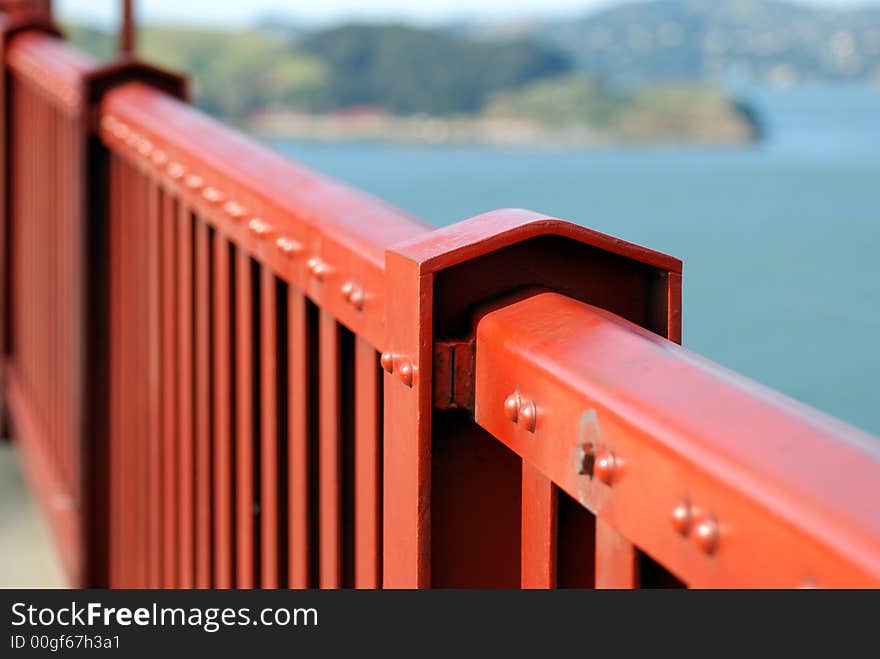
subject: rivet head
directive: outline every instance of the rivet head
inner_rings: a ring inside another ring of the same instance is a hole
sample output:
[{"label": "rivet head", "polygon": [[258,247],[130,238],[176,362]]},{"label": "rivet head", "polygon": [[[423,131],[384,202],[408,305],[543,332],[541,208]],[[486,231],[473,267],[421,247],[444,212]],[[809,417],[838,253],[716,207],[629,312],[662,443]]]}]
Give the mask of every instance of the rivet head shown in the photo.
[{"label": "rivet head", "polygon": [[281,236],[276,239],[275,244],[279,251],[286,256],[291,257],[299,253],[303,250],[302,244],[286,236]]},{"label": "rivet head", "polygon": [[248,223],[248,227],[251,233],[259,237],[267,237],[271,232],[271,226],[260,218],[252,218]]},{"label": "rivet head", "polygon": [[616,458],[612,452],[607,450],[601,452],[596,458],[594,463],[593,472],[596,478],[609,485],[613,480],[616,468]]},{"label": "rivet head", "polygon": [[312,275],[319,281],[323,281],[330,270],[329,266],[317,257],[313,257],[307,262],[307,266]]},{"label": "rivet head", "polygon": [[216,188],[208,186],[204,189],[202,193],[203,198],[207,201],[212,204],[218,204],[223,201],[223,194]]},{"label": "rivet head", "polygon": [[393,373],[394,360],[393,355],[389,352],[385,352],[381,354],[380,363],[384,371],[388,373]]},{"label": "rivet head", "polygon": [[410,361],[405,361],[399,366],[398,372],[401,382],[408,387],[413,387],[414,369]]},{"label": "rivet head", "polygon": [[341,288],[341,292],[343,297],[346,301],[350,301],[350,298],[355,288],[354,282],[348,281],[343,284]]},{"label": "rivet head", "polygon": [[137,132],[129,131],[125,140],[127,145],[131,147],[136,147],[141,140],[141,136]]},{"label": "rivet head", "polygon": [[537,411],[534,401],[530,400],[522,400],[518,414],[518,421],[519,425],[529,432],[534,432],[536,426],[537,416]]},{"label": "rivet head", "polygon": [[670,518],[671,523],[676,532],[682,535],[687,535],[690,529],[691,523],[691,511],[689,503],[683,502],[673,508]]},{"label": "rivet head", "polygon": [[694,530],[693,537],[694,541],[699,548],[706,553],[712,554],[717,547],[719,532],[717,521],[712,517],[707,517],[698,523]]},{"label": "rivet head", "polygon": [[234,201],[227,201],[223,208],[225,213],[234,219],[241,219],[245,214],[245,210],[243,206]]},{"label": "rivet head", "polygon": [[152,162],[157,166],[164,166],[168,159],[166,153],[160,149],[156,149],[152,155]]},{"label": "rivet head", "polygon": [[199,176],[195,174],[191,174],[185,178],[185,185],[189,188],[194,190],[199,189],[204,186],[204,180]]},{"label": "rivet head", "polygon": [[117,120],[112,115],[108,115],[103,117],[101,121],[101,125],[103,129],[111,133],[117,125]]},{"label": "rivet head", "polygon": [[118,122],[113,131],[114,136],[118,139],[122,140],[126,140],[130,133],[130,129],[124,123]]},{"label": "rivet head", "polygon": [[154,149],[154,145],[148,139],[142,139],[137,146],[138,151],[142,156],[147,157],[151,155]]},{"label": "rivet head", "polygon": [[362,310],[364,304],[365,298],[365,293],[362,287],[356,287],[352,292],[349,297],[349,301],[353,308],[359,311]]},{"label": "rivet head", "polygon": [[505,416],[512,422],[516,423],[518,419],[520,406],[520,397],[518,392],[513,392],[505,400],[503,406]]},{"label": "rivet head", "polygon": [[185,174],[185,170],[182,164],[177,162],[171,162],[167,167],[167,172],[169,176],[173,179],[178,180],[182,178]]}]

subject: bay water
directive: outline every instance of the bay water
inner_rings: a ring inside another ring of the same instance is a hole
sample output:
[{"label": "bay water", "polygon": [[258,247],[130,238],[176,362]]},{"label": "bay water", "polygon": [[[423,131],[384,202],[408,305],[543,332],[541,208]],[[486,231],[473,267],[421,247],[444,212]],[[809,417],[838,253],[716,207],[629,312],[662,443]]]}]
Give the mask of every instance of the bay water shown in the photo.
[{"label": "bay water", "polygon": [[367,191],[440,226],[501,207],[527,208],[578,223],[683,259],[683,344],[692,350],[874,434],[880,435],[880,154],[880,85],[740,91],[755,106],[765,125],[766,138],[757,144],[727,147],[633,146],[580,150],[554,149],[269,141],[270,145],[285,155]]}]

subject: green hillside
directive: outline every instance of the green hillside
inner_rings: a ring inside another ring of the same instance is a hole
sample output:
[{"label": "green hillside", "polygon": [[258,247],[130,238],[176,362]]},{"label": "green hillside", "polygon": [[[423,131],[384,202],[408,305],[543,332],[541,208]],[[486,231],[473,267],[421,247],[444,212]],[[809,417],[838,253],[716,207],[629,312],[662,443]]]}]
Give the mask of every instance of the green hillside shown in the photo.
[{"label": "green hillside", "polygon": [[[639,84],[668,81],[715,81],[728,78],[775,84],[832,81],[880,81],[880,7],[833,8],[769,0],[655,0],[628,3],[578,17],[534,23],[519,32],[565,52],[585,71],[617,84]],[[470,31],[500,33],[500,26],[489,25]]]},{"label": "green hillside", "polygon": [[[491,141],[523,140],[568,142],[570,135],[580,141],[631,139],[744,141],[755,134],[748,120],[725,94],[700,86],[689,85],[624,93],[576,70],[569,58],[551,47],[525,38],[476,39],[444,29],[426,29],[402,25],[356,24],[303,33],[274,28],[228,30],[146,26],[139,34],[139,56],[163,67],[187,73],[193,81],[195,102],[204,110],[227,121],[267,133],[304,137],[326,134],[326,139],[356,139],[368,134],[370,139],[441,139],[448,134],[479,141],[491,134]],[[80,47],[104,59],[113,55],[114,40],[104,33],[80,26],[69,26],[69,37]],[[453,123],[423,123],[423,118]]]}]

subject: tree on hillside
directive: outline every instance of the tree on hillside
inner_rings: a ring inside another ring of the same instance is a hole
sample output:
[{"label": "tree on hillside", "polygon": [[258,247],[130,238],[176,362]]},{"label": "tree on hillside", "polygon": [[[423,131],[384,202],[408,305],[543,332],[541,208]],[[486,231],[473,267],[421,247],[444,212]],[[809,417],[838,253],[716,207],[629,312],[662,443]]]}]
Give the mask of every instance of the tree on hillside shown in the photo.
[{"label": "tree on hillside", "polygon": [[395,114],[425,113],[443,115],[472,112],[480,109],[491,92],[514,88],[535,79],[568,71],[572,67],[567,58],[551,48],[523,40],[486,42],[463,39],[443,31],[423,29],[400,25],[347,25],[310,34],[300,44],[301,50],[323,61],[330,72],[319,103],[323,110],[363,105],[379,106]]}]

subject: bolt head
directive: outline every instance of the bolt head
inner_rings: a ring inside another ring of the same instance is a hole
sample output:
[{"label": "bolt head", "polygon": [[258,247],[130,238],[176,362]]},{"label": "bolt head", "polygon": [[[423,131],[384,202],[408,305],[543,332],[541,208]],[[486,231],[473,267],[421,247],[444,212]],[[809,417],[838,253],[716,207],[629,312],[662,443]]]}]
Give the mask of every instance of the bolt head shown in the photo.
[{"label": "bolt head", "polygon": [[185,180],[185,185],[189,188],[194,190],[199,189],[204,186],[204,180],[198,175],[193,174],[188,176]]},{"label": "bolt head", "polygon": [[594,476],[604,483],[611,484],[616,468],[616,458],[612,452],[607,450],[600,453],[596,458],[593,470]]},{"label": "bolt head", "polygon": [[710,554],[714,552],[717,546],[719,533],[718,525],[716,521],[713,517],[707,517],[698,523],[694,530],[693,538],[698,547],[706,553]]},{"label": "bolt head", "polygon": [[313,257],[307,262],[307,266],[312,275],[319,281],[323,281],[329,271],[329,267],[319,257]]},{"label": "bolt head", "polygon": [[208,187],[203,190],[202,195],[205,200],[212,204],[216,204],[220,203],[223,199],[223,194],[217,189],[213,187]]},{"label": "bolt head", "polygon": [[519,414],[520,402],[520,397],[518,392],[514,392],[505,399],[503,406],[505,416],[511,421],[515,423],[517,422]]},{"label": "bolt head", "polygon": [[342,295],[345,300],[349,301],[352,294],[355,289],[354,284],[350,281],[345,282],[341,288]]},{"label": "bolt head", "polygon": [[184,176],[185,172],[183,165],[177,162],[171,162],[167,168],[167,172],[172,179],[179,180]]},{"label": "bolt head", "polygon": [[249,221],[248,226],[249,230],[257,237],[264,237],[271,233],[271,227],[264,221],[260,218],[253,218]]},{"label": "bolt head", "polygon": [[115,137],[121,140],[126,140],[129,135],[131,131],[124,123],[118,122],[113,129],[113,133]]},{"label": "bolt head", "polygon": [[364,304],[365,298],[365,294],[363,289],[357,286],[350,294],[348,299],[351,305],[358,311],[362,310]]},{"label": "bolt head", "polygon": [[380,363],[384,371],[388,373],[393,373],[394,360],[393,355],[389,352],[385,352],[381,354]]},{"label": "bolt head", "polygon": [[301,252],[303,248],[302,244],[286,236],[280,236],[275,242],[277,249],[286,256],[291,257]]},{"label": "bolt head", "polygon": [[398,371],[401,382],[408,387],[413,387],[414,369],[412,365],[409,361],[404,361],[400,366]]},{"label": "bolt head", "polygon": [[682,502],[674,508],[671,514],[670,520],[673,527],[680,535],[687,535],[690,529],[691,523],[691,510],[688,502]]},{"label": "bolt head", "polygon": [[241,219],[245,215],[245,211],[244,207],[237,203],[233,201],[228,201],[223,208],[226,214],[235,219]]},{"label": "bolt head", "polygon": [[521,405],[518,414],[518,421],[519,425],[529,432],[534,432],[536,426],[537,416],[537,411],[534,401],[528,400],[524,400]]}]

